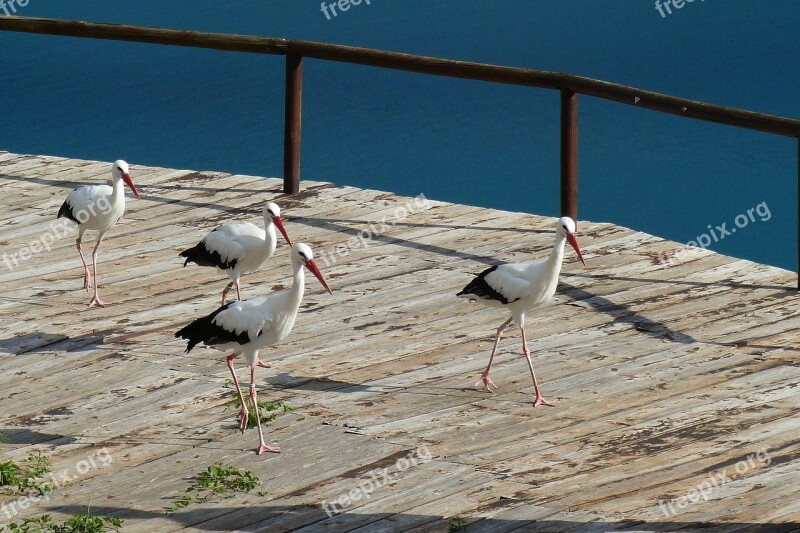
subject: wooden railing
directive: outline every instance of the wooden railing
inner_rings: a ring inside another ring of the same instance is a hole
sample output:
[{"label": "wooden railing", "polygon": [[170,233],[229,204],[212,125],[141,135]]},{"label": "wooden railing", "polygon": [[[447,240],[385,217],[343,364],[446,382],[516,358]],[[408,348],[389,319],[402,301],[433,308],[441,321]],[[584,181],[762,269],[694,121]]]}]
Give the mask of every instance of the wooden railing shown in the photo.
[{"label": "wooden railing", "polygon": [[797,138],[798,184],[798,289],[800,291],[800,120],[792,119],[710,104],[575,75],[421,56],[371,49],[297,40],[226,34],[171,30],[133,26],[10,16],[0,16],[0,30],[52,35],[115,40],[286,56],[285,128],[284,133],[284,192],[298,193],[300,185],[300,167],[303,59],[308,58],[364,65],[434,75],[559,90],[561,95],[561,214],[577,220],[578,152],[578,95],[582,94],[665,113],[785,136]]}]

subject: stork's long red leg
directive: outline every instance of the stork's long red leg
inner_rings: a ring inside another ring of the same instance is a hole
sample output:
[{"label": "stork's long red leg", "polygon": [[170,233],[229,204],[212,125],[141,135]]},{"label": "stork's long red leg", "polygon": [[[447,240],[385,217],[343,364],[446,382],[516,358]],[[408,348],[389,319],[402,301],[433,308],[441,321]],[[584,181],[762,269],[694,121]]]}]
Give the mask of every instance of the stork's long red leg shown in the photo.
[{"label": "stork's long red leg", "polygon": [[265,452],[280,453],[280,449],[277,447],[271,447],[266,445],[263,434],[257,402],[257,396],[255,384],[255,364],[251,368],[251,374],[250,395],[256,417],[259,436],[259,447],[257,451],[259,455]]},{"label": "stork's long red leg", "polygon": [[90,287],[90,276],[88,266],[82,253],[81,242],[83,236],[79,236],[76,240],[76,246],[82,261],[84,268],[84,289],[88,291]]},{"label": "stork's long red leg", "polygon": [[533,407],[537,407],[541,405],[554,406],[554,404],[545,400],[540,391],[531,360],[530,355],[525,336],[524,326],[521,327],[522,334],[523,352],[527,359],[528,364],[532,377],[535,389],[536,399]]},{"label": "stork's long red leg", "polygon": [[240,292],[240,287],[238,278],[235,282],[235,285],[237,294],[237,298],[240,302],[242,300]]},{"label": "stork's long red leg", "polygon": [[240,429],[243,434],[247,426],[249,415],[240,385],[234,369],[233,362],[236,356],[235,354],[232,354],[226,358],[227,365],[230,371],[240,400],[241,408],[239,415],[240,419]]},{"label": "stork's long red leg", "polygon": [[107,304],[101,300],[98,295],[98,281],[97,258],[97,253],[100,245],[105,234],[101,233],[99,237],[96,245],[93,250],[92,255],[94,275],[94,294],[92,299],[89,305],[91,307],[97,306],[101,307],[105,307]]},{"label": "stork's long red leg", "polygon": [[233,282],[230,282],[225,288],[222,293],[222,305],[225,305],[227,298],[228,293],[233,286]]},{"label": "stork's long red leg", "polygon": [[483,385],[484,390],[492,392],[492,388],[497,389],[498,387],[491,381],[490,373],[492,364],[500,338],[503,332],[514,319],[510,318],[499,326],[497,330],[496,337],[490,359],[486,369],[482,374],[478,382],[476,382],[475,386]]}]

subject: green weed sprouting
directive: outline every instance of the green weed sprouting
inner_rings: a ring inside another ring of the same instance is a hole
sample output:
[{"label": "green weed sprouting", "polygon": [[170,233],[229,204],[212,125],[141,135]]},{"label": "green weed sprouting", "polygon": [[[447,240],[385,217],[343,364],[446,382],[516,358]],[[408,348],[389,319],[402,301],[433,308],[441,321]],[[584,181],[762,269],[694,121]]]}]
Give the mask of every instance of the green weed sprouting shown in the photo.
[{"label": "green weed sprouting", "polygon": [[27,493],[34,492],[41,496],[43,496],[53,491],[52,485],[41,482],[41,477],[51,471],[51,462],[39,452],[29,454],[27,458],[18,464],[11,460],[6,462],[0,463],[0,488],[7,487],[11,487],[19,493]]},{"label": "green weed sprouting", "polygon": [[0,532],[21,533],[104,533],[108,531],[118,532],[122,526],[123,519],[99,517],[88,513],[74,515],[61,525],[55,523],[49,515],[45,515],[24,519],[22,523],[13,523],[0,528]]},{"label": "green weed sprouting", "polygon": [[[257,400],[259,415],[262,426],[266,426],[276,419],[280,410],[283,414],[294,411],[286,402],[281,400],[273,401]],[[231,388],[233,393],[233,399],[224,406],[226,410],[231,409],[237,412],[241,410],[241,403],[233,385],[232,379],[225,382],[225,388]],[[252,429],[257,427],[257,422],[254,416],[249,416],[246,429]],[[251,401],[248,405],[248,409],[252,408]]]},{"label": "green weed sprouting", "polygon": [[467,531],[468,527],[467,521],[459,517],[453,517],[450,522],[448,529],[448,533],[458,533]]},{"label": "green weed sprouting", "polygon": [[201,504],[209,501],[213,498],[228,499],[235,497],[239,493],[248,493],[258,485],[259,480],[252,472],[225,465],[218,461],[196,476],[194,482],[181,497],[177,499],[169,510],[174,511],[184,508],[193,503]]}]

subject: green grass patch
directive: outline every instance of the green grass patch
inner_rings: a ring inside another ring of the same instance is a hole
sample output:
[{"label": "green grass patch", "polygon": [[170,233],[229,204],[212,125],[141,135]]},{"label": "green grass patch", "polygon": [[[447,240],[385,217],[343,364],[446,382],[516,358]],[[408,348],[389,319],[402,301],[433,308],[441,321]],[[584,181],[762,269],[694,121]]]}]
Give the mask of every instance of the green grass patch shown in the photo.
[{"label": "green grass patch", "polygon": [[467,531],[468,527],[467,521],[462,518],[458,517],[453,517],[450,522],[448,529],[448,533],[458,533]]},{"label": "green grass patch", "polygon": [[123,520],[115,518],[98,517],[87,512],[86,514],[75,514],[62,524],[56,524],[48,514],[37,517],[27,518],[21,523],[13,523],[0,528],[0,532],[21,533],[104,533],[109,531],[118,532],[122,526]]},{"label": "green grass patch", "polygon": [[252,472],[225,465],[218,461],[195,476],[194,482],[181,497],[177,499],[169,510],[174,511],[185,508],[191,504],[201,504],[216,498],[222,500],[232,498],[241,493],[248,493],[258,485],[259,480]]},{"label": "green grass patch", "polygon": [[10,489],[19,493],[27,494],[33,492],[41,495],[45,495],[53,491],[53,487],[40,479],[52,470],[50,461],[39,452],[29,454],[28,457],[19,464],[11,460],[0,463],[0,488]]},{"label": "green grass patch", "polygon": [[[281,400],[273,401],[261,400],[257,400],[258,410],[258,415],[260,418],[262,426],[267,426],[276,419],[281,412],[284,414],[294,410],[285,402]],[[237,392],[236,391],[232,380],[227,380],[224,387],[232,389],[233,399],[224,406],[226,410],[231,409],[238,413],[241,409],[241,403]],[[252,429],[257,427],[257,422],[255,417],[251,411],[251,415],[248,420],[246,429]],[[248,410],[252,410],[252,402],[246,399]],[[237,423],[234,429],[240,429]]]}]

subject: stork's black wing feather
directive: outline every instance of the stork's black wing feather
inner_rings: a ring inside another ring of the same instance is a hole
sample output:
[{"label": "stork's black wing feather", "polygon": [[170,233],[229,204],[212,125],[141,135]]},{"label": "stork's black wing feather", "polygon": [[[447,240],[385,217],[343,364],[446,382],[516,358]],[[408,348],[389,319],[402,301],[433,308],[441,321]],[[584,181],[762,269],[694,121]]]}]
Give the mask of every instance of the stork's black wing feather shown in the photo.
[{"label": "stork's black wing feather", "polygon": [[73,209],[66,199],[61,206],[58,213],[57,218],[65,217],[70,220],[74,221],[76,223],[80,223],[73,212]]},{"label": "stork's black wing feather", "polygon": [[231,302],[222,306],[208,316],[197,319],[175,333],[175,338],[182,338],[188,341],[186,353],[189,353],[197,344],[202,343],[206,345],[211,345],[231,343],[237,343],[241,345],[248,344],[251,340],[247,331],[237,334],[218,325],[213,322],[214,318],[220,313],[236,302]]},{"label": "stork's black wing feather", "polygon": [[195,246],[180,253],[180,256],[186,258],[184,268],[189,262],[193,262],[201,266],[205,266],[216,267],[225,270],[234,268],[239,260],[236,259],[224,260],[218,251],[213,251],[208,249],[204,239]]},{"label": "stork's black wing feather", "polygon": [[499,267],[496,265],[483,271],[458,293],[457,296],[472,296],[486,300],[495,300],[505,304],[511,303],[504,295],[497,291],[488,284],[485,277],[496,270]]}]

